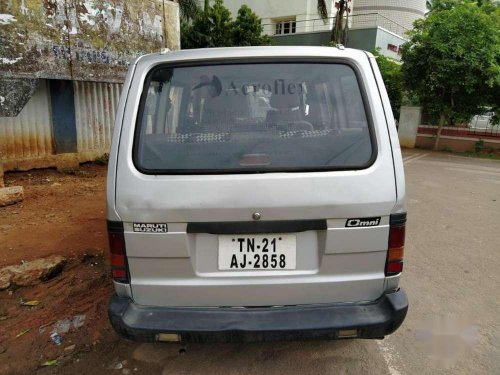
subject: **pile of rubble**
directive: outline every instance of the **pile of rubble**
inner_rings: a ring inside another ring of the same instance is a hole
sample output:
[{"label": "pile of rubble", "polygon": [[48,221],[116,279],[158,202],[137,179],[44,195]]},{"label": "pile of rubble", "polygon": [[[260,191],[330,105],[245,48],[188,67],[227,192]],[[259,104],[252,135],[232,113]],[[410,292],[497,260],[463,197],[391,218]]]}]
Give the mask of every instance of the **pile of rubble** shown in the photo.
[{"label": "pile of rubble", "polygon": [[3,171],[3,167],[0,162],[0,207],[9,205],[14,204],[23,200],[24,196],[24,191],[22,186],[4,187]]},{"label": "pile of rubble", "polygon": [[20,287],[21,286],[31,286],[50,279],[61,273],[66,263],[66,258],[58,255],[54,255],[46,258],[42,258],[16,265],[8,266],[0,269],[0,290],[6,289],[12,286]]}]

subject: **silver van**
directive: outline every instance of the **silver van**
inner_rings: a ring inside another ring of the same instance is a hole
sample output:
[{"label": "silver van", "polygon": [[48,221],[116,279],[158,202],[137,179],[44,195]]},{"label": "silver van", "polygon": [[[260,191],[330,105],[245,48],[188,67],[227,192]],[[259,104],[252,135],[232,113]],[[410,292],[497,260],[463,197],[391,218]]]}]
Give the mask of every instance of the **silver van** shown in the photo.
[{"label": "silver van", "polygon": [[232,341],[358,338],[381,338],[395,331],[403,321],[409,306],[405,292],[397,286],[402,271],[406,214],[404,172],[396,129],[387,93],[374,57],[364,51],[326,47],[249,47],[176,51],[142,56],[130,65],[116,117],[107,184],[107,213],[114,292],[109,304],[109,318],[115,330],[124,337],[142,341]]}]

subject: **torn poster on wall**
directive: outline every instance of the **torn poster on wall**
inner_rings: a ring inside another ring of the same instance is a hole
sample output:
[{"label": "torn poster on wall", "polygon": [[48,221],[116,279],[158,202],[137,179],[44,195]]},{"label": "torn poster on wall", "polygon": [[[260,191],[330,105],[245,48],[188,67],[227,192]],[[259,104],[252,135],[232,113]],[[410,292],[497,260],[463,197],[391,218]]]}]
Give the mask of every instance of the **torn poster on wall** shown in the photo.
[{"label": "torn poster on wall", "polygon": [[[159,51],[163,46],[174,50],[180,48],[178,3],[166,0],[5,0],[0,3],[0,92],[5,92],[1,85],[8,85],[11,91],[15,82],[19,82],[21,87],[33,86],[32,82],[21,82],[25,79],[61,79],[104,82],[123,82],[129,62],[134,58],[145,53]],[[16,95],[3,96],[3,100],[0,106],[0,116],[12,115],[20,105],[14,103]]]}]

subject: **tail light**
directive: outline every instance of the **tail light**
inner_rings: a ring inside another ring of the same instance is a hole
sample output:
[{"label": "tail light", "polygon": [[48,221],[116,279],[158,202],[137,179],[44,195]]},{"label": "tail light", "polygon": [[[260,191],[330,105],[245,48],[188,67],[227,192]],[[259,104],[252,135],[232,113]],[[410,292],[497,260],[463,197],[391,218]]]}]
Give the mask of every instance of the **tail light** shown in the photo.
[{"label": "tail light", "polygon": [[405,238],[406,212],[402,214],[394,214],[390,216],[390,225],[388,249],[385,271],[385,276],[392,276],[401,273],[403,269],[404,246]]},{"label": "tail light", "polygon": [[111,261],[111,269],[113,280],[122,283],[129,283],[128,269],[127,264],[126,252],[124,235],[123,222],[108,221],[108,233]]}]

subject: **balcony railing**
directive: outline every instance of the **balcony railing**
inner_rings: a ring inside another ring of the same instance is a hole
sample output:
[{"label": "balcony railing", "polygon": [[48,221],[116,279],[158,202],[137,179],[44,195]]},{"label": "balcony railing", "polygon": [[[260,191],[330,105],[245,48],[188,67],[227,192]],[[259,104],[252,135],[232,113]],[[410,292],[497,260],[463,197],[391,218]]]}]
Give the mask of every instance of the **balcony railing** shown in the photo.
[{"label": "balcony railing", "polygon": [[[381,27],[393,33],[404,37],[408,29],[385,16],[379,13],[364,13],[346,17],[344,22],[348,22],[348,29],[364,29],[368,28]],[[330,31],[335,23],[336,17],[331,17],[324,20],[320,18],[314,18],[295,21],[295,33],[305,33],[325,31]],[[265,31],[274,34],[276,29],[275,27],[276,23],[271,23],[267,22],[262,24]],[[291,35],[289,34],[279,34],[282,35]]]}]

